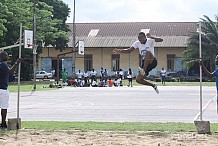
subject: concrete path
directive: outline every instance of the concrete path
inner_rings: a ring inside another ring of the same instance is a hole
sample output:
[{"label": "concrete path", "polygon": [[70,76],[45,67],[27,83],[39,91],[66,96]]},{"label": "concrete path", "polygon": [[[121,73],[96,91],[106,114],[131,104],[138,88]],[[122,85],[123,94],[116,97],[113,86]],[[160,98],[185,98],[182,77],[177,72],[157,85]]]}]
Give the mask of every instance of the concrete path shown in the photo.
[{"label": "concrete path", "polygon": [[[23,121],[31,120],[44,121],[87,121],[122,122],[189,122],[193,123],[199,112],[199,92],[200,88],[196,86],[159,86],[160,94],[156,94],[153,88],[144,86],[136,86],[134,87],[70,87],[66,87],[61,89],[49,91],[36,91],[31,96],[31,92],[22,92],[20,102],[20,116]],[[203,115],[203,120],[208,120],[211,122],[218,122],[218,116],[216,112],[216,102],[212,99],[216,94],[216,87],[203,87],[203,107],[207,105]],[[10,106],[8,116],[8,118],[16,118],[17,97],[17,93],[10,93]]]}]

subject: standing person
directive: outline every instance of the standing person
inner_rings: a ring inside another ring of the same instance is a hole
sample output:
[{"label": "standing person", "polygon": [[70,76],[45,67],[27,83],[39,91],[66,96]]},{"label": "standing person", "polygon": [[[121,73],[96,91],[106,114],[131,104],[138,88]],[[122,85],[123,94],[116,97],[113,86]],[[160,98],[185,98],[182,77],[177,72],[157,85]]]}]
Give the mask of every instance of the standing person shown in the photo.
[{"label": "standing person", "polygon": [[86,71],[85,70],[84,75],[85,86],[88,87],[89,80],[88,82],[89,79],[88,78],[88,72]]},{"label": "standing person", "polygon": [[68,73],[65,68],[64,68],[61,73],[62,75],[62,81],[64,84],[67,80],[67,77]]},{"label": "standing person", "polygon": [[123,81],[122,83],[123,77],[123,70],[121,69],[119,69],[119,76],[120,82],[120,86],[123,86]]},{"label": "standing person", "polygon": [[147,33],[146,36],[144,32],[140,32],[138,36],[138,41],[134,42],[133,44],[130,48],[124,49],[120,49],[116,48],[112,51],[115,53],[129,53],[133,51],[138,48],[141,56],[142,65],[143,66],[139,67],[140,74],[138,74],[136,78],[136,82],[140,84],[149,86],[153,87],[157,94],[159,94],[159,91],[156,84],[150,82],[144,79],[149,74],[149,72],[157,66],[157,61],[154,54],[154,42],[161,42],[164,40],[161,38],[154,37]]},{"label": "standing person", "polygon": [[81,83],[82,81],[83,74],[80,69],[76,74],[77,76],[77,80],[78,86],[82,87],[81,86],[83,85]]},{"label": "standing person", "polygon": [[133,86],[132,85],[132,81],[133,73],[130,67],[127,73],[127,77],[129,82],[128,87],[130,87],[130,83],[132,88]]},{"label": "standing person", "polygon": [[103,73],[103,77],[102,81],[105,81],[106,82],[108,78],[108,72],[106,68],[105,71]]},{"label": "standing person", "polygon": [[51,71],[53,79],[54,77],[55,79],[55,71],[54,67]]},{"label": "standing person", "polygon": [[10,74],[13,74],[19,63],[20,63],[21,59],[17,59],[17,60],[14,65],[10,68],[7,66],[6,61],[8,60],[8,56],[7,52],[3,51],[1,52],[0,53],[0,103],[1,113],[2,121],[0,127],[1,128],[7,128],[6,119],[7,114],[7,110],[9,106],[9,98],[8,83],[8,79]]},{"label": "standing person", "polygon": [[94,80],[96,81],[96,77],[97,73],[95,70],[96,69],[92,69],[91,73],[90,71],[91,81],[91,85]]},{"label": "standing person", "polygon": [[102,81],[104,76],[103,72],[104,73],[103,67],[101,67],[100,74],[100,81]]},{"label": "standing person", "polygon": [[165,85],[165,81],[166,71],[163,67],[160,72],[161,79],[162,81],[162,85]]},{"label": "standing person", "polygon": [[[200,64],[204,73],[206,73],[204,74],[210,78],[215,77],[216,77],[216,81],[217,95],[218,97],[218,68],[216,68],[213,72],[209,72],[203,63],[202,59],[201,61],[200,59]],[[218,54],[215,59],[215,64],[218,65]],[[218,98],[217,100],[217,113],[218,111]]]}]

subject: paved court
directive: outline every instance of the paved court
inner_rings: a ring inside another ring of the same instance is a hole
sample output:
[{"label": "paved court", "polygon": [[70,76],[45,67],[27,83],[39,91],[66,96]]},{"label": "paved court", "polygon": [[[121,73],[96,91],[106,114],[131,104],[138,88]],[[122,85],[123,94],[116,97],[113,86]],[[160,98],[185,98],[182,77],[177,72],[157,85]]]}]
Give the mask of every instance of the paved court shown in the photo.
[{"label": "paved court", "polygon": [[[196,86],[159,86],[160,94],[156,94],[154,90],[150,87],[142,86],[136,86],[134,87],[66,87],[61,89],[49,91],[36,91],[31,96],[31,92],[21,92],[20,107],[20,116],[22,120],[53,121],[86,121],[129,122],[193,122],[194,119],[199,112],[199,92],[200,88]],[[216,102],[212,100],[203,114],[203,120],[208,120],[211,122],[218,122],[218,116],[216,112]],[[216,90],[215,87],[203,87],[203,106],[207,104],[216,94]],[[10,107],[9,109],[8,118],[16,117],[17,93],[10,93]]]}]

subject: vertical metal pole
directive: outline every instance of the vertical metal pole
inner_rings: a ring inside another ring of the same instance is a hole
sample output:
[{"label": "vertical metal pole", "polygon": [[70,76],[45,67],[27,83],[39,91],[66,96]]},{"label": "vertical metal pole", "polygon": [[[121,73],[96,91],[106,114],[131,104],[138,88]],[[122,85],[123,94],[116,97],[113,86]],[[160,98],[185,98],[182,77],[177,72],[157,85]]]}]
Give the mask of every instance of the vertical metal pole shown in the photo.
[{"label": "vertical metal pole", "polygon": [[[200,119],[202,122],[202,113],[203,115],[202,110],[202,69],[200,65]],[[201,23],[199,20],[199,55],[200,61],[202,59],[201,44]]]},{"label": "vertical metal pole", "polygon": [[[18,88],[17,103],[17,130],[19,127],[19,111],[20,97],[20,77],[21,67],[21,63],[19,63],[18,70]],[[22,23],[20,23],[20,32],[19,47],[19,58],[21,58],[21,53],[22,39]]]},{"label": "vertical metal pole", "polygon": [[59,61],[59,56],[57,56],[57,84],[59,84],[60,77],[59,79],[60,73],[59,75],[60,71],[59,64],[60,59]]},{"label": "vertical metal pole", "polygon": [[33,71],[34,85],[34,90],[36,90],[36,57],[37,51],[36,53],[37,48],[36,43],[36,0],[34,0],[34,9],[33,24]]},{"label": "vertical metal pole", "polygon": [[74,79],[75,76],[75,70],[76,56],[75,48],[76,34],[75,18],[75,0],[74,1],[74,7],[73,22],[73,37],[72,35],[73,39],[72,44],[73,48],[72,59],[72,73]]}]

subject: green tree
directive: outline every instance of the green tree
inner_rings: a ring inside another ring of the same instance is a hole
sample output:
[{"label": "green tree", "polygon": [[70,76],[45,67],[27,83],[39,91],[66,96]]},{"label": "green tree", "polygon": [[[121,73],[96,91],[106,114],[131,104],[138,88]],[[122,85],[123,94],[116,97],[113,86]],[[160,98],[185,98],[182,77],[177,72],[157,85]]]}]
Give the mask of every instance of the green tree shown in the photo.
[{"label": "green tree", "polygon": [[[210,70],[214,70],[215,66],[214,60],[216,55],[218,54],[218,15],[216,16],[215,17],[215,21],[212,21],[209,17],[204,15],[204,18],[201,18],[201,23],[202,25],[201,30],[202,34],[201,32],[202,53],[202,57],[204,60],[206,64],[208,64]],[[199,32],[194,32],[190,35],[192,36],[189,38],[188,46],[187,50],[184,51],[184,58],[199,58]],[[186,59],[185,61],[188,67],[191,67],[193,64],[198,63],[198,59]]]},{"label": "green tree", "polygon": [[4,0],[0,2],[0,8],[1,12],[0,19],[0,39],[7,30],[6,26],[5,28],[5,22],[6,24],[7,20],[6,18],[11,16],[11,12],[10,14],[6,6],[2,4],[5,2]]},{"label": "green tree", "polygon": [[[56,29],[50,30],[47,29],[47,31],[45,35],[45,45],[46,46],[50,45],[55,46],[56,49],[61,51],[65,48],[69,46],[67,46],[68,40],[68,33],[69,29],[65,22],[66,22],[67,18],[68,17],[70,12],[70,8],[64,2],[60,0],[50,0],[52,1],[44,0],[38,0],[42,3],[45,3],[50,6],[51,6],[52,10],[49,11],[53,13],[51,15],[50,13],[51,19],[54,23],[50,25]],[[39,7],[40,10],[43,7]],[[56,31],[55,32],[55,33],[52,32]]]},{"label": "green tree", "polygon": [[[32,30],[33,22],[33,8],[34,4],[33,4],[32,0],[4,0],[0,2],[0,8],[2,9],[0,17],[0,46],[7,46],[16,43],[19,38],[19,26],[21,22],[23,25],[23,29],[27,29]],[[37,31],[36,33],[37,45],[39,46],[37,51],[39,54],[43,43],[45,46],[50,45],[54,45],[57,49],[61,49],[65,46],[68,41],[67,32],[60,29],[58,26],[63,25],[63,20],[56,19],[53,15],[54,11],[53,6],[51,6],[46,3],[41,1],[37,1],[36,8]],[[26,80],[30,80],[32,73],[32,60],[29,58],[32,58],[32,50],[28,49],[22,49],[22,57],[27,58],[23,63],[22,67],[23,71],[21,77]],[[18,56],[18,48],[14,48],[6,51],[13,55],[12,64]],[[57,40],[62,40],[60,42]]]}]

